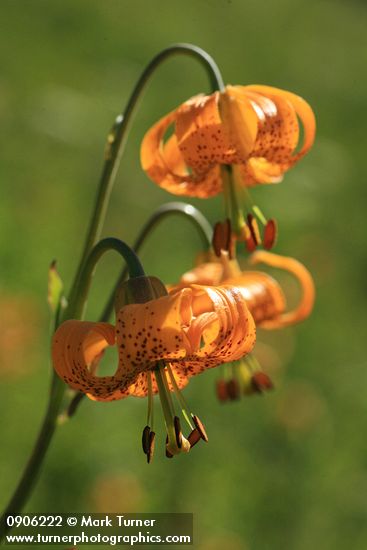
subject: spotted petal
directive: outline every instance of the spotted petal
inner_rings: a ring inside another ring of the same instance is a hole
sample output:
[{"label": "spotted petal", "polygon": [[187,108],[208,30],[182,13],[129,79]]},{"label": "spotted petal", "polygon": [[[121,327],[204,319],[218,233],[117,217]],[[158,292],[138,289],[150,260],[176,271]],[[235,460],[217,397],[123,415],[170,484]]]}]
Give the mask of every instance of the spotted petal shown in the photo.
[{"label": "spotted petal", "polygon": [[[191,376],[216,365],[242,357],[252,349],[255,341],[255,324],[238,289],[230,287],[205,287],[193,285],[177,292],[142,304],[131,304],[124,307],[118,312],[116,327],[105,323],[94,323],[73,320],[63,323],[54,334],[52,354],[55,370],[73,388],[86,393],[92,399],[106,401],[124,398],[130,395],[145,396],[148,390],[147,371],[154,371],[158,362],[163,360],[172,364],[173,373],[179,387],[183,387]],[[95,372],[96,362],[105,348],[116,343],[118,348],[119,360],[116,372],[113,376],[98,376]],[[157,391],[156,381],[153,375],[153,391]]]}]

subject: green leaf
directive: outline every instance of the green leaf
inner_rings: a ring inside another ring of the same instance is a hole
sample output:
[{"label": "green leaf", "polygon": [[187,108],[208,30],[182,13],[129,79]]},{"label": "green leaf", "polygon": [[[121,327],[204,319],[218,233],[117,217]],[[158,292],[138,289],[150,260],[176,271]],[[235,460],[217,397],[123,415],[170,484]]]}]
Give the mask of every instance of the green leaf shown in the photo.
[{"label": "green leaf", "polygon": [[57,271],[56,266],[56,259],[51,264],[49,269],[48,278],[48,302],[51,310],[54,314],[56,312],[62,299],[63,283]]}]

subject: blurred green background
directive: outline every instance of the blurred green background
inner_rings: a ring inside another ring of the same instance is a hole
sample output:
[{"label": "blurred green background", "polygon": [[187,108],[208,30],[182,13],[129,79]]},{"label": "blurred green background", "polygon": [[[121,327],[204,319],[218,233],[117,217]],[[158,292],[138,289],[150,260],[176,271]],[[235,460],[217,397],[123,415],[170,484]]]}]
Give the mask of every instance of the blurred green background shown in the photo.
[{"label": "blurred green background", "polygon": [[[101,168],[106,134],[117,113],[122,109],[140,72],[154,54],[174,41],[189,41],[203,47],[216,59],[228,84],[263,83],[291,90],[305,97],[315,109],[318,125],[317,141],[311,153],[277,186],[257,189],[253,194],[266,213],[279,219],[281,231],[277,251],[299,257],[313,272],[317,287],[317,303],[312,317],[299,327],[270,335],[260,334],[258,352],[264,367],[275,378],[277,391],[224,406],[214,396],[215,370],[193,380],[184,392],[193,410],[204,420],[210,437],[209,445],[199,445],[188,455],[169,461],[163,457],[163,429],[159,432],[155,460],[147,467],[140,446],[141,431],[145,423],[146,401],[131,399],[110,404],[84,402],[75,419],[58,430],[27,511],[53,512],[193,512],[195,516],[195,549],[210,550],[346,549],[367,549],[367,366],[363,341],[366,337],[366,188],[367,6],[363,1],[271,0],[267,2],[232,0],[53,0],[2,0],[0,29],[0,303],[1,453],[0,500],[5,506],[29,453],[46,406],[50,373],[49,350],[50,325],[46,300],[47,269],[54,257],[68,286],[78,259]],[[117,236],[131,242],[153,208],[174,198],[148,181],[139,166],[139,143],[146,129],[158,118],[189,97],[208,88],[206,75],[197,62],[178,57],[159,68],[141,103],[113,193],[104,234]],[[148,272],[173,282],[190,267],[201,242],[188,224],[172,219],[160,227],[145,246],[142,257]],[[96,319],[119,268],[113,256],[98,269],[87,318]],[[220,199],[195,202],[214,223],[222,214]]]}]

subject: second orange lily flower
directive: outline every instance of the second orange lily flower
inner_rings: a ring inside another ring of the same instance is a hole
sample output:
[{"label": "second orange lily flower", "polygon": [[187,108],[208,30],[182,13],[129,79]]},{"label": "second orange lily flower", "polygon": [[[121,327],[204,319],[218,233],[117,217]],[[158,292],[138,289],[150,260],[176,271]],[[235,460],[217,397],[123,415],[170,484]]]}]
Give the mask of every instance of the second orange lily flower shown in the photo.
[{"label": "second orange lily flower", "polygon": [[[145,135],[141,148],[141,160],[143,168],[151,179],[166,190],[174,194],[205,198],[218,194],[223,189],[223,175],[220,169],[220,165],[234,165],[237,179],[246,187],[261,183],[275,183],[281,181],[283,174],[307,153],[313,143],[315,135],[315,119],[312,109],[305,100],[293,93],[269,86],[252,85],[248,86],[227,86],[224,92],[216,92],[210,95],[199,95],[190,99],[156,123]],[[303,143],[299,147],[300,133],[299,118],[303,126]],[[175,126],[173,133],[167,140],[166,136],[171,126]]]}]

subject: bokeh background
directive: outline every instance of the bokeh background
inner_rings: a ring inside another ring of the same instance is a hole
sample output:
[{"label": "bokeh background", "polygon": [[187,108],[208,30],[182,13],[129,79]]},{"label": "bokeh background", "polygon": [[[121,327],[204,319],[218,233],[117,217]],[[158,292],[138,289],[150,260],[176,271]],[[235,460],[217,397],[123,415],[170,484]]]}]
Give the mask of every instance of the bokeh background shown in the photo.
[{"label": "bokeh background", "polygon": [[[53,0],[2,0],[0,29],[0,341],[1,417],[0,500],[5,506],[30,451],[46,406],[50,372],[49,349],[50,322],[46,300],[48,264],[56,257],[66,286],[70,285],[96,191],[106,135],[117,113],[122,109],[140,72],[155,53],[172,42],[187,41],[203,47],[216,59],[228,84],[263,83],[291,90],[305,97],[315,109],[318,123],[317,141],[311,153],[277,186],[257,189],[253,194],[266,213],[279,219],[281,231],[277,251],[298,257],[312,270],[317,286],[317,302],[312,317],[301,326],[271,335],[259,335],[258,356],[277,384],[273,393],[226,405],[217,402],[214,393],[215,371],[194,379],[185,392],[192,409],[204,420],[211,439],[208,445],[198,445],[191,454],[168,461],[163,457],[163,430],[159,433],[155,461],[147,467],[140,446],[141,431],[145,424],[146,402],[132,399],[110,404],[84,402],[75,418],[58,430],[27,511],[59,512],[193,512],[195,516],[195,547],[200,550],[331,549],[367,549],[367,366],[365,350],[366,326],[366,184],[367,4],[356,0],[270,0],[264,3],[251,0]],[[163,65],[152,80],[135,121],[115,187],[104,233],[132,241],[153,208],[173,198],[146,179],[139,166],[139,143],[148,125],[190,96],[209,89],[205,73],[196,61],[180,57]],[[172,282],[190,267],[201,244],[193,229],[182,220],[169,220],[154,233],[141,254],[147,271]],[[92,319],[98,315],[120,266],[112,256],[98,270],[87,315]],[[220,199],[195,202],[213,223],[222,215]]]}]

